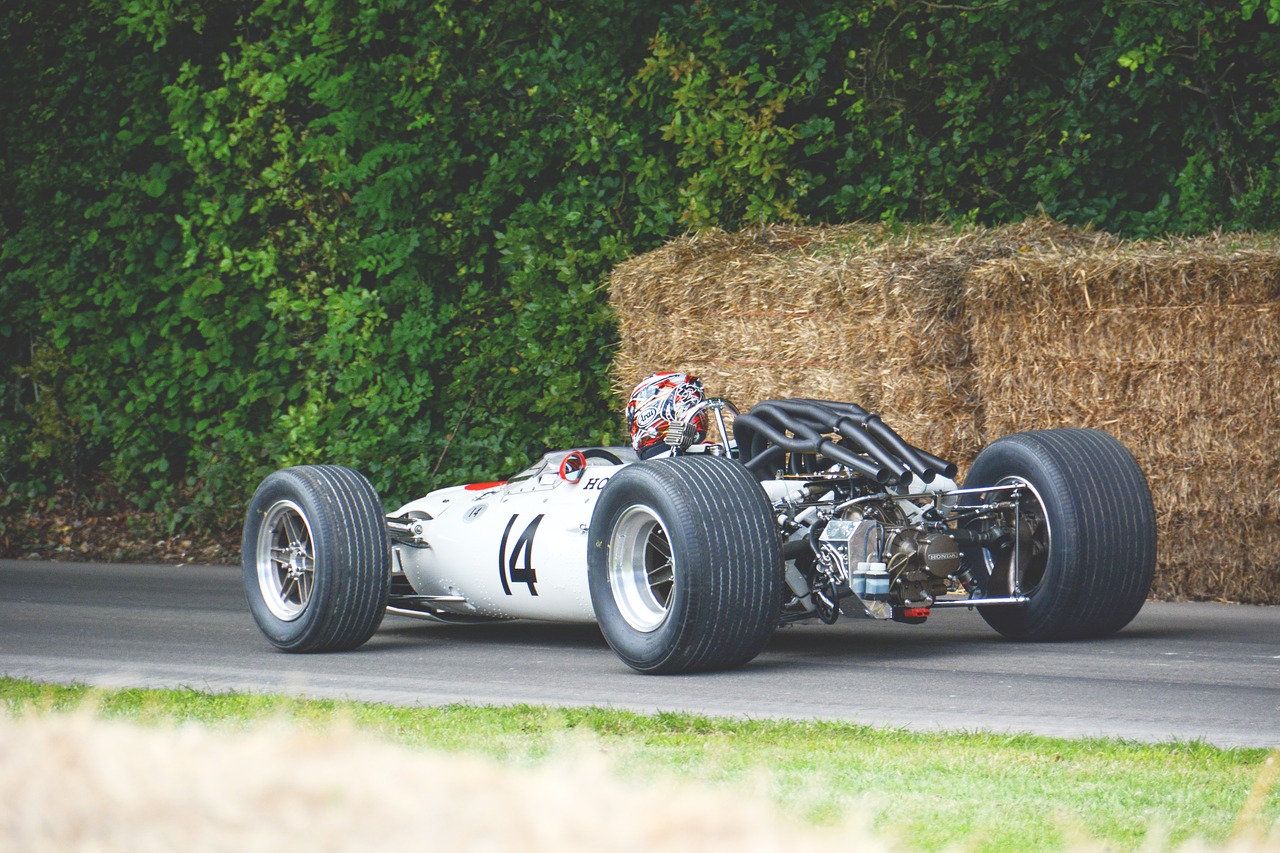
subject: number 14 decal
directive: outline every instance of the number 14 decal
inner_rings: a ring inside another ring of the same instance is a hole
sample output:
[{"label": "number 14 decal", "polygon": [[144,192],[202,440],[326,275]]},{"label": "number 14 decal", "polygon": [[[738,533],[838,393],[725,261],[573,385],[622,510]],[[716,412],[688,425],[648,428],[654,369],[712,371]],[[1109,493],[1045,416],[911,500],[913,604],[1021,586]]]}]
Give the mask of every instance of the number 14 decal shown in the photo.
[{"label": "number 14 decal", "polygon": [[499,573],[505,595],[512,595],[510,584],[526,584],[531,595],[538,596],[536,588],[537,577],[532,562],[532,546],[535,533],[544,516],[540,514],[533,519],[515,541],[514,545],[508,552],[508,540],[518,517],[513,515],[506,526],[501,540],[499,554]]}]

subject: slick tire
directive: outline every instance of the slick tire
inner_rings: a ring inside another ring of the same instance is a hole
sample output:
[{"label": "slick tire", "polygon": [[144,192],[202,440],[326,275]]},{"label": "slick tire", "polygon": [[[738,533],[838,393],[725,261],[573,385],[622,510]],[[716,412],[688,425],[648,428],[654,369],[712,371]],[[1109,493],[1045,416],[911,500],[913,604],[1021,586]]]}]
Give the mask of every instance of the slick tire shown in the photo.
[{"label": "slick tire", "polygon": [[657,460],[630,465],[612,477],[594,510],[589,533],[588,570],[590,593],[598,623],[607,642],[627,665],[642,673],[667,674],[727,669],[747,663],[763,649],[777,625],[781,609],[783,564],[779,539],[769,501],[754,477],[738,462],[710,455]]},{"label": "slick tire", "polygon": [[318,652],[351,650],[365,643],[379,627],[386,610],[391,581],[390,546],[382,505],[372,485],[358,472],[339,466],[324,465],[287,468],[268,475],[253,495],[245,521],[242,545],[243,583],[250,610],[260,630],[275,647],[288,652]]},{"label": "slick tire", "polygon": [[[968,489],[1023,481],[1028,486],[1019,508],[1026,545],[1018,555],[1019,593],[1028,597],[1026,605],[978,607],[982,617],[999,633],[1014,640],[1039,641],[1097,638],[1113,634],[1128,624],[1141,609],[1152,584],[1156,555],[1155,515],[1149,486],[1136,460],[1120,442],[1104,432],[1088,429],[1059,429],[1010,435],[993,442],[976,458],[965,484]],[[1013,548],[1000,552],[982,549],[978,574],[989,573],[988,597],[1012,596]]]}]

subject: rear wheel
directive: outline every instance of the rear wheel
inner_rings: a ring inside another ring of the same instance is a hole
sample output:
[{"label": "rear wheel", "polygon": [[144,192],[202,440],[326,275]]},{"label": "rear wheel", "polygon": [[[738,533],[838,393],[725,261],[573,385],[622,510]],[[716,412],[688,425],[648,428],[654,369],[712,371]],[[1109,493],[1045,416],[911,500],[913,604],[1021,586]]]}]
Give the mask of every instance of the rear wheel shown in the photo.
[{"label": "rear wheel", "polygon": [[778,622],[782,596],[782,561],[780,544],[767,497],[751,474],[737,462],[713,456],[688,456],[630,465],[613,476],[597,504],[591,521],[588,566],[591,598],[602,634],[622,660],[640,673],[678,673],[728,668],[746,663],[762,651]]},{"label": "rear wheel", "polygon": [[276,471],[265,479],[252,497],[245,524],[242,547],[244,589],[251,613],[266,638],[279,649],[292,652],[351,650],[365,643],[379,627],[386,610],[391,580],[389,539],[380,500],[370,483],[356,471],[338,466],[303,466]]},{"label": "rear wheel", "polygon": [[1017,486],[1014,490],[992,490],[985,498],[1013,502],[1005,524],[1018,531],[1018,547],[986,548],[968,555],[979,575],[989,574],[988,597],[1027,596],[1026,604],[978,607],[985,621],[1007,638],[1035,641],[1101,637],[1117,632],[1131,621],[1143,605],[1153,580],[1156,550],[1155,512],[1147,482],[1135,459],[1119,441],[1104,432],[1086,429],[1061,429],[1016,434],[996,440],[978,455],[966,481],[966,487]]}]

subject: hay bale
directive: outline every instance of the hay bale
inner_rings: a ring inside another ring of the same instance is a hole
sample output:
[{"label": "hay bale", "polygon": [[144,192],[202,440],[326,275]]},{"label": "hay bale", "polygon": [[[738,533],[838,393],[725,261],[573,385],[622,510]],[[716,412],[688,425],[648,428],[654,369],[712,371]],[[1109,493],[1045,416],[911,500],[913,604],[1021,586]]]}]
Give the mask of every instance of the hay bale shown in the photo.
[{"label": "hay bale", "polygon": [[619,318],[621,345],[615,363],[615,386],[621,397],[648,372],[679,367],[702,377],[710,393],[731,398],[743,410],[764,399],[804,396],[853,401],[881,413],[910,441],[952,458],[969,458],[978,449],[977,402],[960,300],[968,270],[983,260],[1014,255],[1033,247],[1089,246],[1115,242],[1108,235],[1067,229],[1044,220],[1001,229],[956,231],[940,225],[894,229],[880,225],[849,225],[834,227],[768,227],[732,234],[716,231],[687,236],[616,267],[611,281],[611,304]]},{"label": "hay bale", "polygon": [[729,397],[744,411],[762,399],[802,396],[854,401],[880,414],[910,441],[967,466],[984,444],[1011,431],[1089,425],[1112,432],[1132,448],[1151,481],[1162,539],[1157,589],[1164,596],[1280,602],[1280,333],[1280,241],[1253,234],[1136,243],[1039,219],[995,229],[862,225],[760,228],[734,234],[716,231],[687,236],[617,267],[612,278],[611,303],[619,319],[621,344],[613,371],[620,396],[652,370],[684,368],[703,378],[710,394]]},{"label": "hay bale", "polygon": [[[781,808],[764,794],[667,778],[643,779],[619,770],[623,762],[607,758],[604,744],[588,736],[551,741],[551,755],[534,763],[411,748],[375,739],[351,729],[267,723],[236,730],[199,726],[136,725],[93,718],[88,714],[11,717],[0,713],[0,847],[7,851],[129,851],[238,851],[260,853],[285,850],[354,851],[385,849],[564,853],[606,851],[698,850],[707,853],[769,853],[792,846],[887,851],[891,845],[872,836],[866,821],[850,819],[820,828]],[[425,802],[442,818],[425,821],[405,817],[420,814]],[[660,815],[660,819],[636,820],[637,814]]]},{"label": "hay bale", "polygon": [[1219,237],[1113,246],[1103,251],[1066,250],[987,262],[973,271],[963,296],[975,362],[984,441],[1013,431],[1069,426],[1094,426],[1115,434],[1133,450],[1151,483],[1161,541],[1156,587],[1161,596],[1272,602],[1280,600],[1280,466],[1275,449],[1280,433],[1280,252],[1260,238]]}]

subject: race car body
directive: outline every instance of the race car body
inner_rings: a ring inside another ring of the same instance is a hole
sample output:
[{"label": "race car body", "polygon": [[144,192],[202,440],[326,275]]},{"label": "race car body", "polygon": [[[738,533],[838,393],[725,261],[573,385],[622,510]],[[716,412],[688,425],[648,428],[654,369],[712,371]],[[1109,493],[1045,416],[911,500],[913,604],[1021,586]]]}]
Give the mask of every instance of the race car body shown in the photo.
[{"label": "race car body", "polygon": [[[1011,639],[1046,640],[1104,636],[1119,630],[1139,611],[1151,585],[1155,553],[1154,511],[1146,481],[1135,460],[1115,438],[1095,430],[1063,429],[1011,435],[993,442],[975,460],[963,489],[955,483],[956,466],[907,443],[876,416],[852,404],[805,400],[768,401],[741,415],[727,400],[708,399],[681,374],[647,389],[643,405],[628,406],[634,446],[581,448],[551,452],[508,480],[440,489],[386,514],[367,479],[339,466],[306,466],[279,471],[264,480],[251,502],[244,534],[244,588],[258,625],[273,644],[289,652],[354,648],[374,634],[386,611],[453,623],[518,618],[596,623],[617,655],[638,672],[662,673],[723,669],[755,658],[778,626],[808,620],[832,623],[842,616],[921,624],[939,607],[975,608],[998,631]],[[713,419],[719,438],[706,441]]]},{"label": "race car body", "polygon": [[[624,465],[593,457],[577,476],[566,476],[561,467],[572,451],[546,454],[539,464],[506,482],[469,485],[440,490],[400,508],[390,516],[393,575],[403,576],[427,611],[397,607],[399,612],[538,619],[560,621],[594,621],[585,564],[589,526],[596,502],[612,475]],[[638,462],[631,448],[588,448],[596,453],[620,454]]]}]

